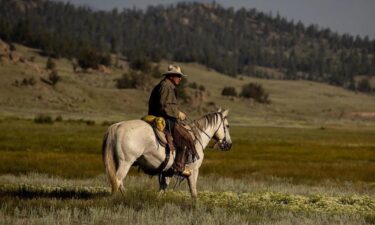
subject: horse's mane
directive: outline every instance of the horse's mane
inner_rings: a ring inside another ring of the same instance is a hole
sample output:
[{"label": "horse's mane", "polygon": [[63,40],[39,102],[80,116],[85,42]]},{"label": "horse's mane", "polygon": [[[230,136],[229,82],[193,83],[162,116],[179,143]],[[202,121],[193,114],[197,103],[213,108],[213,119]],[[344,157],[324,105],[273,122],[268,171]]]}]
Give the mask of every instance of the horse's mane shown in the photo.
[{"label": "horse's mane", "polygon": [[209,127],[207,126],[212,126],[216,124],[219,120],[220,117],[219,116],[220,113],[219,112],[215,112],[207,114],[196,120],[192,123],[199,127],[197,128],[203,129]]}]

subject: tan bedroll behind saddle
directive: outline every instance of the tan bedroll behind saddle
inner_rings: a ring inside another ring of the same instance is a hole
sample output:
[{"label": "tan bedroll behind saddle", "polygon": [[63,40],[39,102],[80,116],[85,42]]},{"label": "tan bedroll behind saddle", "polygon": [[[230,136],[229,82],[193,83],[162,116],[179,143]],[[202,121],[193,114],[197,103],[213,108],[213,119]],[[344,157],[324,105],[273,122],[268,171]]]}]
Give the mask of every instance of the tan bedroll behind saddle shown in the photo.
[{"label": "tan bedroll behind saddle", "polygon": [[167,146],[167,140],[164,131],[166,124],[165,119],[162,117],[158,117],[151,115],[147,115],[143,117],[140,119],[150,124],[152,127],[154,131],[158,141],[164,148]]}]

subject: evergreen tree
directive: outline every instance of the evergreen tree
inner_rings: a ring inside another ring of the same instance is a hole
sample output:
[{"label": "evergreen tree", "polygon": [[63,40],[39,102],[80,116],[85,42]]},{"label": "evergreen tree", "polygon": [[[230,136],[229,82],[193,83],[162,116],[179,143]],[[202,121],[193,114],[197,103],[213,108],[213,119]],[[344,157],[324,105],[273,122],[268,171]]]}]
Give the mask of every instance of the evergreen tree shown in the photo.
[{"label": "evergreen tree", "polygon": [[[132,9],[105,11],[96,11],[86,7],[77,7],[72,4],[54,1],[33,1],[33,7],[22,7],[28,1],[16,1],[0,0],[0,37],[6,41],[19,43],[41,49],[43,54],[54,58],[63,57],[71,59],[76,58],[82,68],[97,68],[99,64],[111,66],[110,52],[122,55],[132,61],[138,58],[145,58],[151,61],[172,60],[187,62],[198,62],[218,71],[233,76],[239,73],[256,75],[248,70],[249,66],[254,66],[274,68],[285,72],[288,79],[302,78],[331,83],[347,87],[354,75],[368,75],[375,74],[375,40],[371,40],[367,37],[354,37],[348,34],[341,35],[326,28],[320,28],[316,25],[306,26],[300,22],[289,21],[279,14],[275,16],[252,9],[228,9],[214,3],[209,6],[199,3],[180,3],[174,6],[153,6],[146,10]],[[256,76],[269,76],[257,71]],[[289,49],[296,49],[292,53]]]},{"label": "evergreen tree", "polygon": [[358,88],[358,91],[367,93],[371,93],[372,92],[372,88],[370,83],[369,80],[370,79],[365,79],[367,78],[363,79],[359,82],[358,86],[357,90]]},{"label": "evergreen tree", "polygon": [[46,64],[46,69],[49,70],[54,70],[56,66],[55,62],[53,61],[51,57],[48,57]]},{"label": "evergreen tree", "polygon": [[288,64],[287,69],[288,67],[286,74],[286,79],[290,79],[292,80],[297,78],[296,60],[296,54],[294,50],[293,49],[290,55],[288,60]]}]

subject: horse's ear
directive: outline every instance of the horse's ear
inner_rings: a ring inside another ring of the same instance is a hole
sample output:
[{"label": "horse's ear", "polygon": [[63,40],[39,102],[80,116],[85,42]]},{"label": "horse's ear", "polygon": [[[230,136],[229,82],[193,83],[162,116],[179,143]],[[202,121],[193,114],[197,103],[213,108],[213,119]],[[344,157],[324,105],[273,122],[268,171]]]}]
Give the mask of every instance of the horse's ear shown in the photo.
[{"label": "horse's ear", "polygon": [[220,107],[219,107],[217,112],[222,112],[222,108]]},{"label": "horse's ear", "polygon": [[227,117],[228,114],[230,110],[228,109],[227,109],[223,112],[222,113],[223,117]]}]

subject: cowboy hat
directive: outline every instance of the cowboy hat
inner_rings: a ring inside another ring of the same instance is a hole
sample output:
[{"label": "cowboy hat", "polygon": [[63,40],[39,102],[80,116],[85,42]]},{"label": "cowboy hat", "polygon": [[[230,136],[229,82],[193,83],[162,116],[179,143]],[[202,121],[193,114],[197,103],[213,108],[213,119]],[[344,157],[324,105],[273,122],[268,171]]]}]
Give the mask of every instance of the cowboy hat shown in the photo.
[{"label": "cowboy hat", "polygon": [[168,68],[167,72],[163,73],[164,76],[173,75],[179,75],[185,77],[188,75],[183,74],[180,67],[175,65],[169,65]]}]

